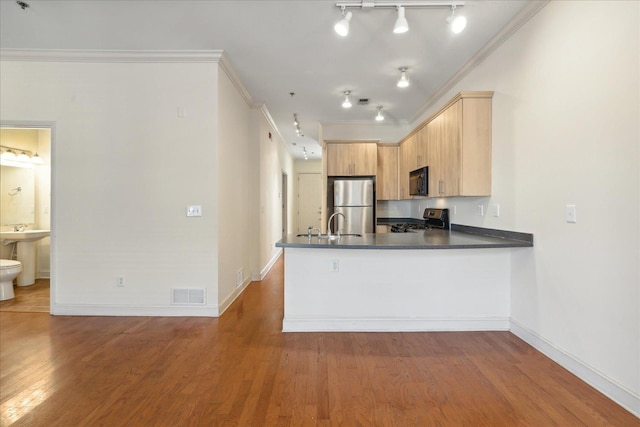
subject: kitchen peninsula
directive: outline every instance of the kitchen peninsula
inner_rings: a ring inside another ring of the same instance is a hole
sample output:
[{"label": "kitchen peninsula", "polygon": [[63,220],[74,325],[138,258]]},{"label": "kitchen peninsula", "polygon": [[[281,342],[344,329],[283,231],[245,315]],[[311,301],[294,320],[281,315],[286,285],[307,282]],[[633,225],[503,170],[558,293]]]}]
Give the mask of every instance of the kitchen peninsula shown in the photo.
[{"label": "kitchen peninsula", "polygon": [[522,251],[534,245],[532,234],[500,231],[452,224],[450,230],[426,230],[412,233],[364,234],[360,237],[344,236],[333,240],[304,235],[288,235],[275,245],[284,249],[285,256],[284,331],[423,331],[446,330],[509,330],[511,257],[513,251]]}]

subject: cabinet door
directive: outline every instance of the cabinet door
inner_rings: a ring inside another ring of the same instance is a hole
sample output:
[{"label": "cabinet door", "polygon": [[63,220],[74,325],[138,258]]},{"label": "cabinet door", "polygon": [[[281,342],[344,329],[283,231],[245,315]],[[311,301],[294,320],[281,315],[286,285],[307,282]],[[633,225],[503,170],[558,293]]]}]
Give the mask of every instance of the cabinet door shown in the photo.
[{"label": "cabinet door", "polygon": [[462,144],[461,179],[459,196],[487,196],[491,194],[491,148],[492,134],[491,130],[492,118],[492,100],[485,98],[471,98],[462,100],[463,115],[462,120]]},{"label": "cabinet door", "polygon": [[442,163],[441,154],[443,142],[442,138],[443,128],[442,123],[443,121],[441,116],[438,116],[426,125],[427,133],[427,157],[429,169],[429,197],[440,197],[443,186],[442,179],[443,181]]},{"label": "cabinet door", "polygon": [[400,147],[400,161],[399,188],[400,190],[399,199],[410,199],[411,197],[409,193],[409,173],[416,169],[416,138],[415,135],[403,141]]},{"label": "cabinet door", "polygon": [[360,176],[371,176],[376,175],[377,165],[377,145],[373,143],[357,143],[353,144],[349,144],[351,148],[352,174]]},{"label": "cabinet door", "polygon": [[347,176],[352,175],[352,164],[350,144],[327,144],[327,174],[330,176]]},{"label": "cabinet door", "polygon": [[441,174],[440,175],[443,182],[440,186],[440,195],[446,197],[460,195],[461,160],[462,152],[462,100],[460,100],[448,108],[441,114],[442,118],[442,135],[440,155]]},{"label": "cabinet door", "polygon": [[399,157],[399,146],[377,146],[377,200],[398,200]]},{"label": "cabinet door", "polygon": [[423,126],[416,134],[415,150],[416,152],[416,166],[413,170],[424,167],[425,166],[429,166],[428,145],[428,133],[427,126]]}]

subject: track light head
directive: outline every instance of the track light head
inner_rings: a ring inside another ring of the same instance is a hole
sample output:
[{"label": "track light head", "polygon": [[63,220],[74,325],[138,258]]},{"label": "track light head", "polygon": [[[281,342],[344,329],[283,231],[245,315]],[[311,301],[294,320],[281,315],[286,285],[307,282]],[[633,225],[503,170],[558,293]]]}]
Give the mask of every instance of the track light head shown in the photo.
[{"label": "track light head", "polygon": [[343,18],[335,24],[334,29],[337,34],[343,37],[347,36],[349,32],[349,27],[350,21],[352,17],[352,12],[345,12],[345,8],[343,5],[342,10],[342,14]]},{"label": "track light head", "polygon": [[407,21],[405,17],[405,8],[402,6],[397,6],[397,8],[398,16],[394,26],[393,32],[397,34],[405,33],[409,30],[409,26]]},{"label": "track light head", "polygon": [[410,84],[409,80],[406,73],[407,69],[407,67],[402,67],[398,69],[401,71],[401,75],[397,83],[397,87],[401,88],[405,88],[409,86]]},{"label": "track light head", "polygon": [[342,105],[343,108],[351,108],[352,104],[350,100],[350,95],[351,91],[347,90],[348,91],[344,91],[344,93],[345,97],[343,102]]},{"label": "track light head", "polygon": [[455,35],[461,32],[466,28],[467,20],[465,16],[459,15],[454,17],[456,6],[452,4],[451,9],[451,14],[447,21],[450,25],[451,30]]},{"label": "track light head", "polygon": [[376,121],[383,121],[385,119],[381,112],[382,108],[383,108],[382,106],[378,106],[377,109],[377,114],[375,118]]}]

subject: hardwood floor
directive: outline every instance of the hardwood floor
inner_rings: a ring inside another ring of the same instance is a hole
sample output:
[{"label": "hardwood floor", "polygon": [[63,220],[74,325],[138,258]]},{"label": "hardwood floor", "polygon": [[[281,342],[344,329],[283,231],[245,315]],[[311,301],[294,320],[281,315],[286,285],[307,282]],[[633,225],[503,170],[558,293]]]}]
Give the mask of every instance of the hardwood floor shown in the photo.
[{"label": "hardwood floor", "polygon": [[639,420],[508,332],[370,333],[281,333],[283,309],[283,268],[281,259],[263,282],[253,282],[221,318],[52,317],[45,313],[0,312],[0,409],[2,426],[396,426],[640,426]]},{"label": "hardwood floor", "polygon": [[31,312],[50,313],[50,279],[37,279],[34,285],[24,287],[20,286],[14,286],[15,298],[8,300],[0,301],[0,311],[27,312]]}]

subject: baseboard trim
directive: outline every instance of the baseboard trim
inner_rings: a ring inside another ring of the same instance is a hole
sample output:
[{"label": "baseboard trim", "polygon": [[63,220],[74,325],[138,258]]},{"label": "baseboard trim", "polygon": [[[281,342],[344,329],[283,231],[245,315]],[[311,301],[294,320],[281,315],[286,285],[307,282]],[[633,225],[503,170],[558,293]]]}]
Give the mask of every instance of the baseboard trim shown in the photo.
[{"label": "baseboard trim", "polygon": [[505,317],[470,318],[395,318],[383,319],[377,318],[363,319],[333,319],[311,318],[297,318],[285,317],[283,321],[283,332],[420,332],[443,331],[509,331],[509,318]]},{"label": "baseboard trim", "polygon": [[219,317],[218,307],[208,305],[204,306],[127,306],[105,305],[61,305],[57,304],[51,306],[50,313],[56,316],[129,316],[152,317]]},{"label": "baseboard trim", "polygon": [[251,282],[252,281],[250,278],[246,278],[243,283],[239,286],[220,304],[218,309],[219,315],[222,315],[231,305],[242,293]]},{"label": "baseboard trim", "polygon": [[561,349],[535,332],[512,319],[510,321],[510,331],[524,341],[606,396],[636,416],[640,418],[640,396],[605,375],[574,356]]},{"label": "baseboard trim", "polygon": [[260,276],[256,275],[256,278],[253,278],[253,280],[259,281],[263,280],[270,271],[278,259],[282,254],[282,248],[278,248],[276,252],[269,262],[267,264],[261,271],[259,275]]}]

